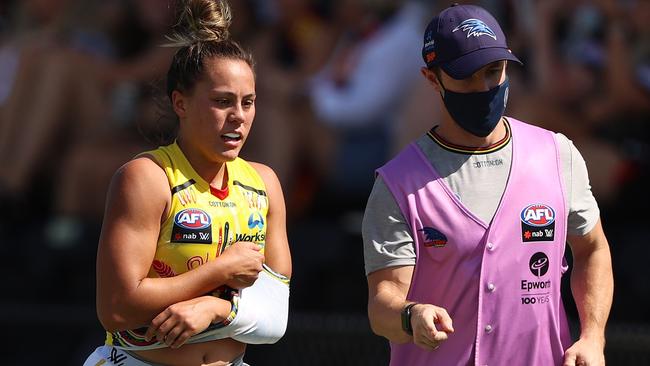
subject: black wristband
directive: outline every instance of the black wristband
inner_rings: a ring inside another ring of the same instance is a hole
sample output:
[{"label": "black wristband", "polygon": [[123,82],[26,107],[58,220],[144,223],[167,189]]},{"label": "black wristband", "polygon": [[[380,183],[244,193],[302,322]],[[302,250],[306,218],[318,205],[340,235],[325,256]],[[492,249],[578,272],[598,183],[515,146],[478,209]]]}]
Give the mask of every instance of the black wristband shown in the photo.
[{"label": "black wristband", "polygon": [[411,308],[419,303],[410,303],[405,306],[402,310],[401,313],[401,317],[402,329],[409,335],[413,335],[413,331],[411,323]]}]

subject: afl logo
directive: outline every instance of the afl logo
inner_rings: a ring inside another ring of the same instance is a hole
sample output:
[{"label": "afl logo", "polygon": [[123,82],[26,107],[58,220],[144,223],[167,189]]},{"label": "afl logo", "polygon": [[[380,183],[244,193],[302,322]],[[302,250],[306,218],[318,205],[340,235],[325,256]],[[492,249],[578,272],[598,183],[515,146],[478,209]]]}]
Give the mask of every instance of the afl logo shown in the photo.
[{"label": "afl logo", "polygon": [[174,220],[176,224],[183,228],[193,230],[197,230],[206,228],[211,225],[211,219],[209,215],[204,211],[200,209],[192,208],[188,208],[190,209],[185,209],[177,213]]},{"label": "afl logo", "polygon": [[531,226],[538,227],[545,227],[553,223],[555,219],[555,214],[554,210],[550,206],[543,204],[534,204],[528,206],[522,210],[521,215],[521,221],[526,224]]}]

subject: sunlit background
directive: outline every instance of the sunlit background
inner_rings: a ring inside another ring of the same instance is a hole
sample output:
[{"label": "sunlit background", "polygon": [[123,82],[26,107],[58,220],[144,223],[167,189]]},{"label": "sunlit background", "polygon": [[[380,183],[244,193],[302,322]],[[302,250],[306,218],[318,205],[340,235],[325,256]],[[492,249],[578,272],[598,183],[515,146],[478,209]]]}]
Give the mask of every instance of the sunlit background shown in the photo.
[{"label": "sunlit background", "polygon": [[[151,141],[164,127],[157,88],[164,78],[171,55],[169,48],[160,48],[171,21],[167,0],[4,0],[0,2],[0,244],[5,261],[1,267],[0,340],[0,365],[79,365],[103,340],[103,332],[95,314],[95,255],[108,181],[115,170],[137,153],[154,147]],[[231,35],[254,54],[257,64],[257,117],[242,157],[270,165],[281,178],[288,208],[288,229],[294,264],[290,319],[286,336],[277,345],[248,347],[246,361],[253,365],[380,365],[388,363],[388,343],[370,332],[366,315],[367,296],[360,229],[364,206],[373,182],[373,172],[409,142],[437,124],[440,99],[419,74],[422,36],[427,21],[450,1],[349,0],[230,0],[234,15]],[[513,51],[525,64],[509,66],[511,89],[507,115],[566,134],[584,155],[612,251],[616,286],[608,330],[607,358],[610,365],[650,365],[650,244],[648,222],[650,83],[650,0],[490,0],[470,2],[487,7],[501,23]],[[563,288],[568,311],[575,327],[577,315],[568,290]]]}]

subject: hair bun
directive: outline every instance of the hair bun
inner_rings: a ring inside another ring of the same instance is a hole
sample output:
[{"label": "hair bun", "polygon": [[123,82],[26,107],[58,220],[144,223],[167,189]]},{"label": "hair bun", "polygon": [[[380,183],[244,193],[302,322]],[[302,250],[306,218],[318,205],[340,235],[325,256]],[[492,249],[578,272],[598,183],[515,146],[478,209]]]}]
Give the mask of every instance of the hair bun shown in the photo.
[{"label": "hair bun", "polygon": [[231,10],[226,0],[176,0],[175,18],[176,22],[172,27],[172,33],[166,38],[171,42],[164,46],[177,47],[189,46],[198,42],[209,42],[213,41],[217,42],[229,39],[229,34],[228,29],[231,23],[232,17]]}]

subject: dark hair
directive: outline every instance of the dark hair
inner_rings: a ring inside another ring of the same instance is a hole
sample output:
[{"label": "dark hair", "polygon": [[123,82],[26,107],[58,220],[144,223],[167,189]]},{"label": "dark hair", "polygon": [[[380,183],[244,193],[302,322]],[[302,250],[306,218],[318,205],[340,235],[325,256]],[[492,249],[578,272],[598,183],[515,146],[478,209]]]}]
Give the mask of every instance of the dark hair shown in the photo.
[{"label": "dark hair", "polygon": [[[169,42],[164,47],[178,47],[167,73],[165,92],[167,101],[163,104],[159,99],[157,103],[162,115],[159,120],[160,128],[169,131],[155,131],[153,136],[149,133],[145,133],[145,138],[158,145],[165,145],[173,142],[176,137],[178,129],[178,117],[169,109],[173,91],[177,90],[184,93],[190,93],[196,84],[204,74],[205,60],[214,57],[245,61],[254,72],[254,61],[251,54],[243,49],[238,43],[230,39],[228,29],[231,23],[232,17],[230,8],[226,0],[174,0],[176,23],[172,26],[171,34],[166,37]],[[163,121],[173,118],[173,122]]]}]

